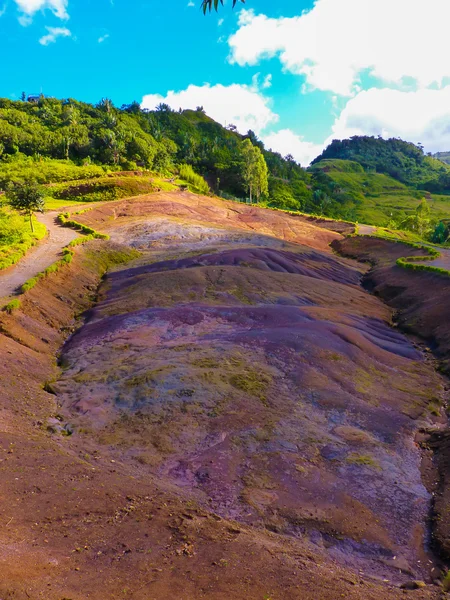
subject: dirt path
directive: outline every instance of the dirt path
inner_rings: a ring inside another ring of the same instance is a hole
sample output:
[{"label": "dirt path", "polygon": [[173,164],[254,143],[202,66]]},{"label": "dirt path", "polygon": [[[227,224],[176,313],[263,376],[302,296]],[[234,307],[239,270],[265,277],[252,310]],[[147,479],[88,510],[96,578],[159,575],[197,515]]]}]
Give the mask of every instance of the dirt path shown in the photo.
[{"label": "dirt path", "polygon": [[[438,248],[441,255],[440,257],[433,261],[427,262],[427,265],[442,268],[450,271],[450,249],[442,248]],[[365,235],[369,236],[376,233],[377,227],[373,226],[365,225],[359,225],[358,230],[359,235]],[[423,245],[431,245],[429,244],[423,243]],[[433,247],[436,248],[435,244]]]},{"label": "dirt path", "polygon": [[428,263],[429,265],[441,268],[448,270],[450,270],[450,249],[439,248],[439,253],[440,251],[441,256],[437,259]]},{"label": "dirt path", "polygon": [[0,299],[10,296],[25,282],[39,273],[55,262],[60,256],[62,248],[79,235],[76,232],[68,228],[64,228],[57,224],[56,218],[60,211],[52,211],[38,216],[38,220],[46,226],[48,231],[48,236],[25,256],[15,265],[0,272]]},{"label": "dirt path", "polygon": [[359,224],[358,227],[358,233],[361,235],[371,235],[375,233],[376,231],[376,227],[367,225]]}]

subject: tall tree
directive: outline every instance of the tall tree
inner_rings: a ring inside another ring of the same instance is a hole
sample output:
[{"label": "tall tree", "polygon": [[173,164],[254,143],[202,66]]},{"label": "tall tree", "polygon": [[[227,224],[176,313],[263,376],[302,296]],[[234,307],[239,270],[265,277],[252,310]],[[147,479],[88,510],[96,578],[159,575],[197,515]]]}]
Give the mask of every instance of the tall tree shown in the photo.
[{"label": "tall tree", "polygon": [[268,194],[268,170],[266,162],[259,147],[253,145],[249,138],[243,140],[241,148],[243,159],[243,171],[242,173],[246,188],[249,190],[251,203],[253,200],[254,193],[259,201],[261,194]]},{"label": "tall tree", "polygon": [[34,232],[33,216],[34,212],[44,212],[44,201],[41,187],[34,181],[31,180],[24,183],[12,183],[7,190],[6,195],[7,203],[14,209],[29,217],[30,224],[32,232]]},{"label": "tall tree", "polygon": [[258,147],[258,153],[257,160],[255,166],[255,194],[259,203],[261,195],[267,195],[269,190],[268,185],[268,168],[264,157]]}]

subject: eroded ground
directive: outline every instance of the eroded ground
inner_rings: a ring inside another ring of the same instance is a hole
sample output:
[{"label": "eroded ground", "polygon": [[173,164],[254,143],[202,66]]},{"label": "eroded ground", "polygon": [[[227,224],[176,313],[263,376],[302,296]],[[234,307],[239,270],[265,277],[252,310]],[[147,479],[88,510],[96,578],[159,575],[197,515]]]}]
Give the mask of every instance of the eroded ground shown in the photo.
[{"label": "eroded ground", "polygon": [[[104,242],[96,242],[81,251],[67,271],[47,280],[46,290],[32,289],[18,314],[3,318],[2,354],[5,389],[2,446],[6,450],[2,486],[5,528],[2,565],[8,579],[0,589],[6,597],[180,599],[333,600],[337,598],[440,598],[438,565],[428,549],[427,526],[431,498],[421,477],[422,452],[414,440],[419,428],[441,422],[442,380],[415,345],[390,326],[391,310],[359,286],[366,266],[333,255],[327,244],[340,235],[288,215],[181,194],[161,194],[151,198],[113,203],[81,215],[86,222],[110,233],[113,240],[141,250],[142,258],[111,271],[96,294],[92,269]],[[72,315],[96,299],[96,304],[63,349],[60,359],[62,372],[55,378],[49,360],[62,340]],[[12,384],[8,361],[20,348],[20,361]],[[417,579],[428,585],[412,592],[399,587]],[[30,392],[38,379],[48,382],[36,397]],[[32,570],[20,577],[18,557]]]}]

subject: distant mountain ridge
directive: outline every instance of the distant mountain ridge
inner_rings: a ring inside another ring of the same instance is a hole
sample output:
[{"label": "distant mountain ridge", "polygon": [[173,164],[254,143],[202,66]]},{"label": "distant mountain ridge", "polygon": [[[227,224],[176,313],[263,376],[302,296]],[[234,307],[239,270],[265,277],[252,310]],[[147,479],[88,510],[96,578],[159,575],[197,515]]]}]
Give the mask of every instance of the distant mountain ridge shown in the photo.
[{"label": "distant mountain ridge", "polygon": [[450,165],[450,151],[446,151],[448,152],[438,152],[433,155],[433,157],[440,161],[445,163],[446,164]]}]

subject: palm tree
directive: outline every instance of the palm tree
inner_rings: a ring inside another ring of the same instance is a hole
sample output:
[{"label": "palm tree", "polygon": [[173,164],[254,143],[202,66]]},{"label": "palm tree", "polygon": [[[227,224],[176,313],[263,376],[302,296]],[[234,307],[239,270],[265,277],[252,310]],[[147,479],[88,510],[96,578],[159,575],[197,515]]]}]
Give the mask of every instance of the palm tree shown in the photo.
[{"label": "palm tree", "polygon": [[[205,15],[209,9],[210,13],[213,8],[217,11],[219,6],[219,4],[223,6],[223,0],[202,0],[202,9]],[[234,0],[233,1],[233,8],[234,8],[239,0]],[[240,0],[243,3],[245,3],[245,0]]]}]

